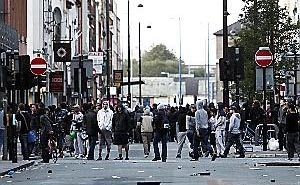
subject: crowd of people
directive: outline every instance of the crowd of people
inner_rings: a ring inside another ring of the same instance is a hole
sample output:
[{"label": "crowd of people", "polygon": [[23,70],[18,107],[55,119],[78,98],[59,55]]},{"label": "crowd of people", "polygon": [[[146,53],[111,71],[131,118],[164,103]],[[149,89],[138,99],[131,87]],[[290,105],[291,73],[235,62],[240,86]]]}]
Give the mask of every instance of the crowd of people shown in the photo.
[{"label": "crowd of people", "polygon": [[[57,107],[53,105],[46,107],[43,103],[28,105],[21,103],[17,106],[17,111],[13,111],[13,107],[8,107],[6,113],[1,107],[0,112],[0,151],[4,140],[4,131],[12,118],[10,113],[15,112],[16,127],[20,142],[23,159],[28,160],[31,155],[41,155],[45,164],[51,159],[48,142],[50,137],[56,139],[59,157],[64,157],[67,151],[74,155],[74,159],[101,160],[109,160],[112,144],[117,145],[118,151],[118,156],[114,156],[114,160],[129,160],[129,143],[142,143],[144,157],[148,159],[151,149],[152,142],[154,157],[151,161],[158,161],[167,162],[167,142],[177,142],[178,146],[177,153],[172,157],[181,158],[183,145],[188,142],[190,161],[198,161],[200,157],[211,157],[212,162],[218,158],[226,158],[232,145],[235,144],[238,157],[242,158],[246,156],[241,137],[245,128],[246,120],[251,120],[250,127],[254,128],[264,121],[270,123],[275,121],[278,128],[279,150],[286,149],[290,160],[294,157],[295,152],[300,156],[299,129],[299,112],[297,107],[290,103],[282,101],[281,105],[276,111],[264,110],[258,101],[254,101],[252,105],[246,103],[240,108],[238,104],[227,107],[220,103],[216,105],[212,103],[206,105],[203,101],[199,100],[194,104],[176,107],[160,104],[145,107],[138,105],[133,109],[118,103],[114,108],[106,101],[96,105],[85,103],[81,105],[76,104],[72,106],[62,103]],[[97,144],[99,145],[98,154],[95,150]],[[161,152],[158,144],[161,143]],[[255,144],[260,144],[257,140]]]}]

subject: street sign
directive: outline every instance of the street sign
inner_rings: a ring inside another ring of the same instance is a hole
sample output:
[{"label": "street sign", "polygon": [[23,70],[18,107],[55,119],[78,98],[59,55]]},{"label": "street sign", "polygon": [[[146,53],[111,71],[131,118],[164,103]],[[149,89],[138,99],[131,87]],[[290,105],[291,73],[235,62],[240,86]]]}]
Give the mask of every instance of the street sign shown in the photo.
[{"label": "street sign", "polygon": [[88,59],[92,59],[93,61],[93,69],[95,69],[95,75],[103,74],[102,73],[102,68],[104,59],[104,55],[103,52],[89,52],[88,55]]},{"label": "street sign", "polygon": [[33,74],[37,75],[41,75],[45,73],[47,69],[47,63],[45,59],[38,57],[39,58],[34,58],[31,62],[31,67],[30,69]]},{"label": "street sign", "polygon": [[49,91],[52,92],[57,92],[55,93],[63,92],[64,90],[64,71],[54,71],[56,72],[52,72],[51,71],[50,76]]},{"label": "street sign", "polygon": [[261,48],[256,52],[255,56],[255,60],[257,65],[261,67],[267,67],[272,64],[273,57],[272,53],[266,48]]},{"label": "street sign", "polygon": [[[265,75],[266,89],[267,91],[271,91],[274,90],[274,77],[273,72],[274,70],[272,66],[270,67],[265,68],[266,72]],[[256,91],[263,91],[263,68],[256,66]]]}]

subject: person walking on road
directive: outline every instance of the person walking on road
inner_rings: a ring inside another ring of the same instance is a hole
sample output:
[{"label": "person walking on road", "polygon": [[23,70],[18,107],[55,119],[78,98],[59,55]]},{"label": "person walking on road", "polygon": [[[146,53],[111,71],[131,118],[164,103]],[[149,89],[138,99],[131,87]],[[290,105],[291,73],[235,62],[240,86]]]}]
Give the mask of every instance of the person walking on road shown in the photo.
[{"label": "person walking on road", "polygon": [[18,111],[16,115],[16,119],[18,122],[20,126],[18,129],[19,131],[19,137],[21,145],[21,149],[23,157],[23,160],[29,160],[29,155],[28,138],[28,133],[30,129],[30,120],[31,122],[30,114],[25,109],[25,105],[22,103],[20,103],[18,107]]},{"label": "person walking on road", "polygon": [[[2,105],[1,104],[0,111],[0,157],[1,155],[3,150],[2,148],[4,144],[5,135],[6,123],[6,117],[5,112]],[[3,154],[4,156],[4,151]]]},{"label": "person walking on road", "polygon": [[286,136],[287,144],[288,158],[290,161],[294,157],[294,153],[295,151],[298,155],[298,159],[300,162],[300,150],[299,133],[299,129],[298,125],[299,117],[297,112],[296,111],[295,106],[291,104],[290,106],[289,104],[289,110],[286,116]]},{"label": "person walking on road", "polygon": [[230,118],[229,128],[228,133],[228,141],[226,144],[225,150],[224,153],[224,157],[227,157],[228,154],[231,146],[235,143],[240,155],[239,154],[239,158],[244,158],[245,156],[243,145],[242,145],[240,137],[240,127],[241,117],[236,107],[234,106],[233,105],[230,109],[230,110],[232,114]]},{"label": "person walking on road", "polygon": [[[155,161],[162,160],[162,162],[166,162],[167,156],[167,144],[168,138],[169,122],[167,118],[167,115],[165,111],[164,105],[160,104],[158,106],[158,110],[157,114],[155,114],[153,122],[154,132],[154,138],[153,143],[155,158],[151,161]],[[160,153],[159,149],[158,144],[161,140],[162,144],[162,154],[160,158]]]},{"label": "person walking on road", "polygon": [[211,154],[212,158],[211,160],[213,161],[215,160],[217,156],[214,152],[209,142],[208,141],[209,134],[208,133],[208,115],[207,111],[204,110],[203,105],[203,101],[199,100],[196,103],[197,110],[195,114],[196,129],[196,133],[194,137],[194,142],[193,155],[193,159],[192,157],[191,161],[197,161],[199,158],[199,151],[200,141],[203,148],[204,147],[205,150]]},{"label": "person walking on road", "polygon": [[96,142],[98,139],[98,133],[99,129],[97,119],[97,113],[93,110],[92,109],[92,105],[90,104],[84,104],[83,108],[86,113],[84,114],[83,118],[83,122],[86,128],[86,132],[88,136],[89,146],[88,154],[87,159],[90,160],[94,160],[94,153]]},{"label": "person walking on road", "polygon": [[187,113],[185,108],[181,106],[179,106],[178,117],[177,123],[178,125],[178,135],[177,133],[178,148],[176,158],[181,158],[181,154],[183,146],[183,145],[185,142],[187,134],[186,121],[186,117]]},{"label": "person walking on road", "polygon": [[144,111],[144,115],[139,118],[141,119],[137,122],[137,126],[141,128],[141,135],[143,143],[144,155],[145,159],[146,158],[149,156],[150,150],[150,144],[152,137],[153,133],[153,129],[152,125],[153,121],[153,117],[151,116],[150,115],[150,109],[145,109]]},{"label": "person walking on road", "polygon": [[51,134],[53,134],[52,127],[51,128],[52,122],[48,115],[50,110],[47,108],[40,108],[42,109],[41,112],[42,115],[40,117],[41,135],[41,140],[40,138],[41,146],[43,163],[49,163],[50,155],[49,147],[48,145],[48,141],[50,137]]},{"label": "person walking on road", "polygon": [[80,110],[80,106],[77,104],[73,106],[74,111],[73,116],[72,122],[71,131],[75,131],[76,133],[75,139],[74,139],[75,157],[76,159],[85,157],[83,155],[84,150],[83,147],[82,131],[83,127],[83,115],[81,111]]},{"label": "person walking on road", "polygon": [[131,129],[130,120],[130,118],[128,112],[124,110],[124,107],[120,104],[118,104],[116,108],[116,111],[113,116],[112,123],[112,129],[114,136],[114,144],[118,146],[118,152],[119,156],[114,160],[123,160],[122,149],[123,148],[125,148],[125,160],[129,160],[129,155],[128,157],[129,151],[129,133]]},{"label": "person walking on road", "polygon": [[187,137],[188,139],[190,144],[189,147],[190,148],[189,155],[191,157],[193,156],[194,136],[196,132],[196,126],[195,117],[196,107],[195,105],[191,105],[190,107],[190,111],[189,109],[186,116],[186,121]]},{"label": "person walking on road", "polygon": [[105,147],[106,146],[107,151],[106,155],[105,160],[109,160],[110,153],[112,140],[112,126],[113,112],[108,105],[108,101],[104,101],[102,104],[102,108],[98,111],[97,116],[98,125],[99,129],[99,156],[97,160],[102,160],[102,151]]},{"label": "person walking on road", "polygon": [[226,115],[223,109],[223,108],[224,107],[220,108],[217,114],[217,120],[214,126],[215,128],[215,132],[216,142],[217,154],[220,156],[218,157],[223,157],[224,152],[225,148],[225,135],[226,119]]},{"label": "person walking on road", "polygon": [[278,129],[279,129],[278,133],[279,151],[282,151],[285,147],[286,149],[286,140],[285,136],[286,130],[286,117],[288,109],[288,103],[281,99],[280,106],[278,113]]}]

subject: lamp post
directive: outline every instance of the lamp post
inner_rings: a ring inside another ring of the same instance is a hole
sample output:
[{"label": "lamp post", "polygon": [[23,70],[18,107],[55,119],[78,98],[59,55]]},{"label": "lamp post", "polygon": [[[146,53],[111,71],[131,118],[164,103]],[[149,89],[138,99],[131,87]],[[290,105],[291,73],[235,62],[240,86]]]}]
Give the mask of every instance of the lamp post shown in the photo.
[{"label": "lamp post", "polygon": [[109,0],[106,0],[106,62],[107,78],[107,100],[110,104],[110,57],[109,53],[111,52],[110,47],[110,34],[109,23],[110,25],[109,20]]},{"label": "lamp post", "polygon": [[179,16],[179,62],[178,66],[179,70],[179,105],[182,105],[183,104],[182,97],[183,99],[182,94],[182,81],[181,66],[181,19]]},{"label": "lamp post", "polygon": [[129,104],[128,105],[130,108],[131,106],[131,89],[130,82],[131,70],[131,66],[130,51],[130,1],[128,0],[128,25],[127,23],[128,31],[128,62],[127,60],[128,64],[128,70],[127,68],[128,76],[128,93],[127,100]]},{"label": "lamp post", "polygon": [[[227,0],[223,0],[223,59],[226,63],[228,60],[228,38],[227,21],[227,16],[229,15],[227,11]],[[229,83],[228,79],[225,79],[223,82],[223,102],[225,106],[229,106]]]},{"label": "lamp post", "polygon": [[[141,88],[141,75],[142,77],[141,70],[142,70],[141,67],[141,24],[139,20],[138,29],[138,44],[139,54],[138,52],[139,58],[139,75],[138,73],[139,79],[139,105],[142,105],[142,101]],[[141,8],[144,6],[141,4],[140,4],[137,6]]]}]

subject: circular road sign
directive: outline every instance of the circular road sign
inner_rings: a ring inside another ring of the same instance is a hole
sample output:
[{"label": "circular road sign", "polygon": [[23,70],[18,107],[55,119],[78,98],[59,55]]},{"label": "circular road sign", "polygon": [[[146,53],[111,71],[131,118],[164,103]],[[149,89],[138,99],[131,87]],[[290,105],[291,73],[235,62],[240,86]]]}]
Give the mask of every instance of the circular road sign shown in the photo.
[{"label": "circular road sign", "polygon": [[255,55],[255,60],[257,65],[261,67],[269,67],[267,66],[271,65],[273,59],[273,55],[272,54],[269,50],[258,50]]},{"label": "circular road sign", "polygon": [[47,63],[45,59],[41,58],[34,58],[31,62],[31,72],[36,75],[41,75],[45,73],[47,69]]}]

